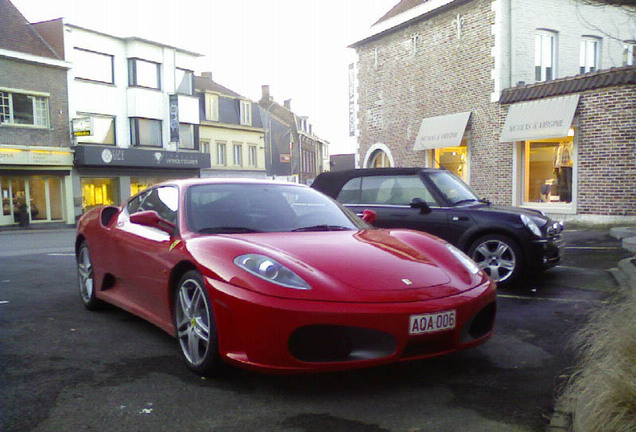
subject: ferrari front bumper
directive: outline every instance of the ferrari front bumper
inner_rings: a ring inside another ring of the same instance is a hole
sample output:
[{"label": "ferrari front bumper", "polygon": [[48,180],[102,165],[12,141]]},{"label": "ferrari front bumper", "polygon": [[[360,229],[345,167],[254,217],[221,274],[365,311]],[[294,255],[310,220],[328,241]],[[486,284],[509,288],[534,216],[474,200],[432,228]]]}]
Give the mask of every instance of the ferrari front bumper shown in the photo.
[{"label": "ferrari front bumper", "polygon": [[[374,366],[395,362],[430,357],[472,347],[486,341],[492,335],[495,313],[495,284],[489,280],[474,288],[457,295],[436,300],[397,303],[354,303],[296,300],[268,296],[212,279],[206,279],[216,320],[220,356],[227,362],[245,368],[274,373],[331,371]],[[413,317],[438,317],[442,320],[451,315],[452,328],[430,329],[420,334],[412,334]]]}]

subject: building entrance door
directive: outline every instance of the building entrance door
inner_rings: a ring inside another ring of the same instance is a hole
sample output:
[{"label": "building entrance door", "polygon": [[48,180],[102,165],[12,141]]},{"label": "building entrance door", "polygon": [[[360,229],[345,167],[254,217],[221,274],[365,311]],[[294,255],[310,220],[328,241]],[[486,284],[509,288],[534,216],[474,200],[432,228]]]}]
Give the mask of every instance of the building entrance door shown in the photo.
[{"label": "building entrance door", "polygon": [[25,179],[18,178],[0,177],[0,194],[2,197],[2,213],[0,216],[0,225],[10,225],[21,222],[21,216],[23,221],[29,222],[29,205],[26,188],[26,183]]}]

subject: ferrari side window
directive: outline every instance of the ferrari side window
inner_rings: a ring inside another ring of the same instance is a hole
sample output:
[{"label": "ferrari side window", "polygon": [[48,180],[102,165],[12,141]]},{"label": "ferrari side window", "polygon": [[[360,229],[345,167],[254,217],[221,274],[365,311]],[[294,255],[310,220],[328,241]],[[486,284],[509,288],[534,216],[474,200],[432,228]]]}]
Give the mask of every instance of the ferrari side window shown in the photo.
[{"label": "ferrari side window", "polygon": [[177,210],[178,192],[176,188],[168,186],[151,189],[148,194],[140,196],[141,200],[138,211],[145,210],[152,210],[157,212],[160,217],[170,222],[175,223]]}]

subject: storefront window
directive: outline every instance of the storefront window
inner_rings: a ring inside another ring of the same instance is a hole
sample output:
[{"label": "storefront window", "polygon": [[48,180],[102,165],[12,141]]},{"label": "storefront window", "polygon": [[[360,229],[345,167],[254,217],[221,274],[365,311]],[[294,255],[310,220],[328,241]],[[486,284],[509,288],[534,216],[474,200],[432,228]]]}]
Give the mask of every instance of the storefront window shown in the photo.
[{"label": "storefront window", "polygon": [[46,222],[47,221],[64,220],[63,178],[59,177],[48,177],[35,176],[31,177],[0,177],[0,195],[2,199],[2,213],[0,213],[0,225],[9,225],[15,223],[26,223],[36,221]]},{"label": "storefront window", "polygon": [[117,183],[117,179],[111,178],[81,178],[82,196],[82,209],[85,211],[93,207],[101,205],[111,205],[116,204],[116,197],[118,196]]},{"label": "storefront window", "polygon": [[525,174],[524,179],[524,201],[531,203],[570,203],[572,199],[573,148],[573,136],[568,136],[560,139],[533,141],[526,141],[524,147]]},{"label": "storefront window", "polygon": [[153,185],[161,182],[167,180],[166,178],[158,177],[131,177],[131,196],[135,195]]},{"label": "storefront window", "polygon": [[467,176],[468,172],[467,167],[467,148],[466,143],[464,140],[460,146],[454,147],[439,148],[434,150],[434,166],[437,168],[444,168],[460,177],[463,181],[468,182]]}]

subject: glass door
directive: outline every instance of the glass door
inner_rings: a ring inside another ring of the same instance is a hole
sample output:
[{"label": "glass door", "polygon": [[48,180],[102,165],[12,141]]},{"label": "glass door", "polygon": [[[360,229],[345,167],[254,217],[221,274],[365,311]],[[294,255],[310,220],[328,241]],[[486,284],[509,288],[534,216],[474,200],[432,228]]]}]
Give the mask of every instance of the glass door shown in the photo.
[{"label": "glass door", "polygon": [[2,200],[2,213],[0,213],[0,225],[9,225],[14,223],[13,212],[13,206],[11,188],[11,184],[9,178],[0,176],[0,197]]}]

